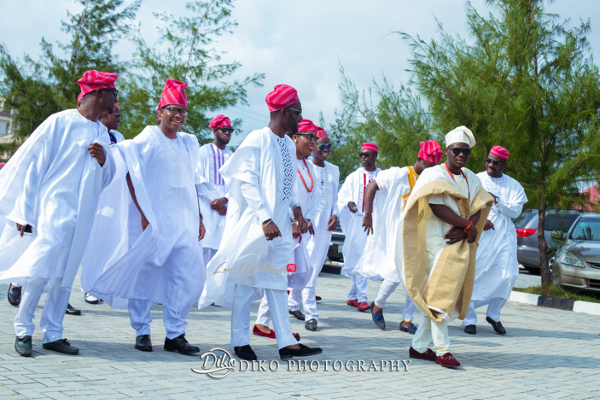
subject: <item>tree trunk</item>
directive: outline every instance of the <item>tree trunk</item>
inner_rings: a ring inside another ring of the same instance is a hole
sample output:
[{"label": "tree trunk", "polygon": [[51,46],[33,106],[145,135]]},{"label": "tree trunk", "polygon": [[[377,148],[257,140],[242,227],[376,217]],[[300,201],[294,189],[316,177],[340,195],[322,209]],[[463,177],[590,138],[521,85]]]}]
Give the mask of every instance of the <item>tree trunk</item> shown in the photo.
[{"label": "tree trunk", "polygon": [[552,285],[551,273],[549,267],[548,252],[548,248],[547,243],[545,237],[545,232],[544,228],[547,205],[541,198],[540,201],[540,206],[538,212],[539,218],[537,234],[538,236],[538,245],[540,261],[541,275],[542,286],[547,286]]}]

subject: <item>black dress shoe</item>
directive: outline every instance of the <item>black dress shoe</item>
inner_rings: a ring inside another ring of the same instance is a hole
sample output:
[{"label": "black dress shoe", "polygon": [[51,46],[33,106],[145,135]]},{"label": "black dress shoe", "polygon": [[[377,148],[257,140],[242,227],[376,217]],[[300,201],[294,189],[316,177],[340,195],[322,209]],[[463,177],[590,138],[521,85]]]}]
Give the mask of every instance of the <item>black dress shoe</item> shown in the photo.
[{"label": "black dress shoe", "polygon": [[15,348],[16,352],[22,356],[26,357],[30,357],[32,353],[32,337],[30,336],[24,335],[20,337],[16,337],[14,348]]},{"label": "black dress shoe", "polygon": [[486,321],[491,324],[496,333],[500,334],[501,335],[505,335],[506,333],[506,331],[500,321],[497,322],[493,320],[489,317],[486,317]]},{"label": "black dress shoe", "polygon": [[305,321],[305,315],[300,310],[296,310],[294,311],[289,311],[289,314],[293,316],[299,320]]},{"label": "black dress shoe", "polygon": [[44,349],[52,350],[63,354],[74,355],[79,355],[79,349],[75,347],[71,346],[67,339],[60,339],[53,342],[43,344]]},{"label": "black dress shoe", "polygon": [[385,319],[384,320],[382,309],[376,312],[373,312],[374,308],[374,303],[375,302],[371,303],[371,313],[373,321],[381,330],[384,330],[386,326]]},{"label": "black dress shoe", "polygon": [[298,349],[285,348],[279,349],[280,359],[287,359],[295,357],[302,357],[314,355],[322,353],[322,348],[310,348],[302,344],[298,344],[300,348]]},{"label": "black dress shoe", "polygon": [[200,352],[200,348],[196,346],[190,345],[186,339],[184,334],[172,339],[165,338],[164,350],[169,351],[176,351],[182,354],[192,355],[192,354]]},{"label": "black dress shoe", "polygon": [[464,332],[468,334],[476,334],[476,325],[466,325],[464,328]]},{"label": "black dress shoe", "polygon": [[7,296],[8,302],[13,306],[19,307],[20,301],[21,301],[22,287],[15,287],[9,284],[9,288]]},{"label": "black dress shoe", "polygon": [[81,310],[77,309],[73,307],[69,304],[67,305],[66,314],[71,315],[81,315]]},{"label": "black dress shoe", "polygon": [[316,331],[317,329],[317,320],[313,318],[312,318],[305,322],[305,328],[308,330],[312,331]]},{"label": "black dress shoe", "polygon": [[151,352],[152,350],[152,345],[150,337],[150,335],[138,335],[140,336],[136,336],[136,340],[135,349],[141,350],[142,351]]},{"label": "black dress shoe", "polygon": [[238,347],[234,347],[234,351],[237,357],[241,359],[243,359],[249,361],[257,360],[257,356],[249,344],[244,346]]}]

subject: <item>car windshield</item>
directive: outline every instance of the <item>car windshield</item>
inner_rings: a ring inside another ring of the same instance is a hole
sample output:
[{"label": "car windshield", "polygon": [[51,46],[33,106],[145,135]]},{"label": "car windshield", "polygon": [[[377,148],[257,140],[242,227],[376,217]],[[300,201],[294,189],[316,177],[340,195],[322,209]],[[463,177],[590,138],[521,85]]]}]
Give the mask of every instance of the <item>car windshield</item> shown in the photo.
[{"label": "car windshield", "polygon": [[559,211],[557,212],[551,212],[546,215],[544,227],[545,231],[556,231],[567,232],[572,225],[579,216],[579,213],[563,213]]},{"label": "car windshield", "polygon": [[575,240],[594,241],[600,241],[600,216],[596,217],[592,216],[583,216],[577,223],[571,234],[571,239]]}]

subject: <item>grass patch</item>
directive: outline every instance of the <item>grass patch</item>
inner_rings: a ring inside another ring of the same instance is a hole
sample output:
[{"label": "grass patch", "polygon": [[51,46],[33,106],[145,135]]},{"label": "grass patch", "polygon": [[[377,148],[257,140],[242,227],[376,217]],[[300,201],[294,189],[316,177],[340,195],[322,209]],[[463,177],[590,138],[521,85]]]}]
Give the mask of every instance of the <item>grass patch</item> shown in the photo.
[{"label": "grass patch", "polygon": [[525,288],[513,288],[514,292],[515,291],[552,297],[577,301],[585,301],[589,302],[600,303],[600,301],[596,298],[584,295],[582,295],[577,292],[571,292],[559,287],[549,286],[532,286]]}]

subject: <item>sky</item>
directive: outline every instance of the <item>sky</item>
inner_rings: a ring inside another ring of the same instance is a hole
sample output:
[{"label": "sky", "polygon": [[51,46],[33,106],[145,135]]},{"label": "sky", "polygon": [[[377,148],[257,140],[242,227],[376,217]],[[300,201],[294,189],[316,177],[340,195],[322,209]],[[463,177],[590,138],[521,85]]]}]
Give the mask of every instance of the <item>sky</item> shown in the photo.
[{"label": "sky", "polygon": [[[360,90],[370,88],[374,79],[380,82],[384,74],[394,86],[406,83],[410,76],[406,71],[411,54],[408,47],[395,32],[400,31],[428,40],[439,36],[439,22],[446,31],[469,38],[466,21],[466,2],[458,0],[362,0],[307,0],[295,1],[273,0],[236,0],[232,18],[240,24],[232,34],[223,36],[215,46],[227,52],[222,61],[238,61],[243,65],[232,78],[242,79],[255,73],[266,73],[263,87],[248,87],[248,106],[238,106],[218,111],[230,117],[244,119],[240,134],[231,143],[238,144],[247,132],[264,127],[268,121],[268,111],[263,99],[276,84],[285,83],[297,88],[302,104],[304,117],[318,122],[321,112],[327,124],[334,122],[335,110],[341,107],[339,84],[341,80],[340,65],[344,67],[346,74]],[[42,36],[49,42],[67,41],[68,37],[60,29],[60,21],[67,18],[66,12],[78,13],[81,9],[73,0],[21,0],[17,2],[3,2],[0,17],[0,42],[4,43],[13,57],[21,57],[26,53],[36,58],[40,52],[39,44]],[[571,18],[572,26],[590,18],[592,30],[588,36],[593,49],[600,49],[600,0],[558,0],[546,8],[548,12],[559,14],[561,19]],[[184,1],[143,0],[136,23],[141,23],[142,34],[148,43],[154,43],[158,38],[156,27],[160,22],[151,13],[167,11],[176,16],[185,14]],[[121,60],[128,60],[134,49],[130,42],[120,42],[115,49]],[[481,13],[486,14],[491,11],[484,0],[473,0],[472,5]]]}]

